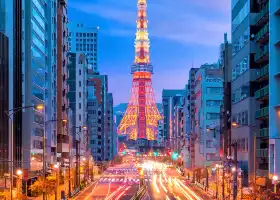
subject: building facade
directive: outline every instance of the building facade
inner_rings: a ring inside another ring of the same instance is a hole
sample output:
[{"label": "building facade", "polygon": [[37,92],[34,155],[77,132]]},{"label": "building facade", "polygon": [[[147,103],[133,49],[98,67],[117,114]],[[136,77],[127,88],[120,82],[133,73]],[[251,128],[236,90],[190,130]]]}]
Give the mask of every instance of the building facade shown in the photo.
[{"label": "building facade", "polygon": [[231,141],[231,87],[232,69],[231,65],[232,51],[232,46],[229,42],[227,38],[227,34],[224,34],[224,42],[220,47],[220,68],[222,69],[223,75],[223,101],[221,106],[220,127],[221,132],[220,136],[221,146],[220,144],[221,152],[221,156],[225,161],[227,158],[227,156],[231,156],[231,148],[229,148],[229,146],[232,142]]},{"label": "building facade", "polygon": [[116,154],[114,147],[115,148],[116,148],[114,142],[116,142],[116,132],[114,130],[114,118],[113,103],[114,103],[113,99],[113,95],[112,93],[108,93],[107,102],[107,109],[108,127],[108,137],[107,141],[108,145],[108,160],[113,160]]},{"label": "building facade", "polygon": [[4,177],[4,173],[8,173],[9,171],[8,165],[9,155],[9,122],[9,118],[5,112],[9,110],[9,58],[8,54],[9,50],[9,41],[7,36],[1,32],[0,33],[0,97],[1,95],[0,102],[0,158],[2,161],[0,165],[0,177]]},{"label": "building facade", "polygon": [[[254,135],[259,135],[259,122],[256,118],[256,113],[260,106],[260,102],[255,100],[254,93],[258,88],[256,79],[258,64],[255,59],[259,51],[255,39],[251,36],[255,36],[257,30],[255,26],[257,18],[258,18],[260,9],[256,0],[252,1],[246,0],[240,0],[238,1],[232,1],[232,81],[231,85],[232,99],[231,115],[232,123],[237,125],[232,127],[231,141],[237,141],[238,147],[238,153],[237,158],[239,163],[239,167],[243,171],[244,183],[245,185],[250,182],[254,182],[254,174],[255,169],[254,165],[255,161],[254,139]],[[268,157],[264,154],[259,156]]]},{"label": "building facade", "polygon": [[195,75],[195,118],[196,122],[195,129],[196,138],[195,145],[195,167],[206,167],[211,166],[215,162],[220,161],[220,133],[219,129],[220,113],[220,106],[222,105],[223,93],[223,85],[222,72],[216,64],[206,64],[202,65]]},{"label": "building facade", "polygon": [[108,88],[108,79],[106,75],[97,75],[93,73],[93,70],[90,70],[88,78],[88,121],[89,127],[90,147],[92,156],[94,160],[98,163],[109,160],[108,151],[109,153],[108,135],[109,137],[108,130],[108,110],[107,106]]},{"label": "building facade", "polygon": [[69,90],[67,96],[68,96],[69,106],[72,112],[72,126],[68,128],[72,131],[72,140],[74,141],[78,140],[79,144],[80,144],[79,148],[80,156],[84,155],[87,149],[87,136],[84,130],[86,129],[87,125],[87,75],[88,65],[86,56],[82,53],[68,53],[68,70],[69,76],[67,81],[69,86]]},{"label": "building facade", "polygon": [[[22,72],[24,75],[22,82],[22,105],[25,106],[43,104],[46,109],[47,106],[46,95],[46,91],[48,87],[45,74],[48,69],[48,64],[51,62],[45,59],[48,54],[48,46],[47,15],[48,5],[35,1],[30,1],[23,4],[24,15],[23,16],[24,20],[22,25],[23,35],[23,44],[22,53],[23,57],[22,64]],[[28,169],[33,172],[34,171],[41,170],[43,165],[42,161],[43,159],[43,141],[45,125],[45,118],[46,110],[39,111],[34,109],[23,109],[22,128],[23,126],[22,133],[23,137],[29,139],[22,140],[23,149],[27,149],[23,153],[23,168]],[[30,152],[27,150],[30,149]]]},{"label": "building facade", "polygon": [[280,121],[279,115],[280,117],[279,107],[280,103],[279,92],[280,85],[279,84],[279,75],[280,69],[279,49],[280,33],[279,35],[280,28],[279,23],[280,25],[280,19],[279,15],[280,7],[280,2],[277,0],[269,0],[269,30],[271,30],[269,38],[269,62],[270,60],[269,69],[269,125],[269,173],[270,177],[274,175],[280,176],[280,162],[279,164],[280,156],[280,139],[279,135],[280,131],[279,123],[280,125]]},{"label": "building facade", "polygon": [[169,147],[170,148],[176,148],[177,138],[179,134],[176,130],[176,123],[177,123],[176,119],[175,112],[179,113],[179,109],[181,109],[184,103],[184,98],[185,90],[165,90],[165,88],[162,92],[162,102],[164,123],[163,124],[163,130],[164,130],[163,134],[165,145]]},{"label": "building facade", "polygon": [[189,122],[190,131],[188,139],[189,152],[190,156],[190,163],[189,165],[191,169],[194,168],[195,152],[195,142],[196,138],[195,129],[196,124],[195,117],[195,97],[196,99],[195,92],[195,75],[199,68],[191,68],[189,72],[188,89],[187,98],[188,102],[185,104],[187,107],[187,111],[189,114]]},{"label": "building facade", "polygon": [[6,16],[6,7],[5,3],[6,4],[5,0],[0,0],[0,32],[5,33]]},{"label": "building facade", "polygon": [[57,141],[57,161],[61,163],[61,166],[66,168],[69,167],[69,158],[70,140],[68,123],[64,123],[64,122],[60,120],[68,120],[68,108],[69,106],[67,97],[68,89],[67,81],[68,77],[68,73],[67,66],[68,62],[67,55],[68,47],[67,43],[68,31],[67,26],[68,22],[67,13],[67,0],[58,0],[57,5],[57,65],[57,80],[56,84],[57,88],[56,96],[56,104],[57,108],[56,113],[57,121],[56,125]]},{"label": "building facade", "polygon": [[90,27],[83,25],[85,24],[77,23],[71,23],[73,22],[69,23],[69,39],[68,37],[69,51],[72,52],[83,52],[87,57],[89,65],[91,65],[95,71],[98,71],[98,50],[97,52],[98,46],[98,27]]}]

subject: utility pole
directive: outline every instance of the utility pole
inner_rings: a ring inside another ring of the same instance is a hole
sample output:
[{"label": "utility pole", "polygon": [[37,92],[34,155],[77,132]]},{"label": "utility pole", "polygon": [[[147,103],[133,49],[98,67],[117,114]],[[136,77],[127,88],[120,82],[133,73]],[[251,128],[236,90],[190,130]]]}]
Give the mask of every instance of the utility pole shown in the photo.
[{"label": "utility pole", "polygon": [[222,174],[222,199],[225,199],[225,167],[223,162],[223,166],[222,171],[223,169]]},{"label": "utility pole", "polygon": [[237,198],[237,174],[238,172],[237,168],[238,170],[237,154],[237,141],[235,141],[232,145],[234,153],[234,166],[235,168],[233,180],[233,200],[236,200]]}]

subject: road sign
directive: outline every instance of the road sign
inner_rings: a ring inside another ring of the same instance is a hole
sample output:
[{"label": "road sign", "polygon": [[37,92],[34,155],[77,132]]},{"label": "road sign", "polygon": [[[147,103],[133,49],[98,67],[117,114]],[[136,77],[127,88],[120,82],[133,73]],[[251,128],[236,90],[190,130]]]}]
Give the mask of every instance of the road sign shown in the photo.
[{"label": "road sign", "polygon": [[28,179],[28,169],[23,169],[23,180],[27,181]]}]

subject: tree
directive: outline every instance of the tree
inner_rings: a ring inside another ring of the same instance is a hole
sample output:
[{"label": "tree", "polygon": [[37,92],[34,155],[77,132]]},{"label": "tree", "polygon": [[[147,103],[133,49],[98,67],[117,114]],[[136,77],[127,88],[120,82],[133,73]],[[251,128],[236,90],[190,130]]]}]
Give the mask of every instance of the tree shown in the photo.
[{"label": "tree", "polygon": [[[20,191],[16,191],[14,192],[13,193],[13,199],[20,200],[26,200],[28,199],[27,196],[26,196]],[[10,200],[10,193],[7,191],[3,191],[5,192],[0,192],[0,200]]]},{"label": "tree", "polygon": [[56,190],[56,176],[52,175],[51,175],[46,178],[45,182],[44,184],[44,179],[43,177],[39,177],[30,187],[30,189],[33,195],[36,196],[42,195],[44,191],[44,187],[45,189],[45,194],[48,196],[54,194],[54,193]]}]

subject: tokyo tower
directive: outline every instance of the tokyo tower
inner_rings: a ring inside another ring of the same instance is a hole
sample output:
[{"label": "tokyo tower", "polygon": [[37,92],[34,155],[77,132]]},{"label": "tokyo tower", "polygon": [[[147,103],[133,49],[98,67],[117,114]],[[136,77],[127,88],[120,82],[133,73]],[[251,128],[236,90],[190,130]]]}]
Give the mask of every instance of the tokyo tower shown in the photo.
[{"label": "tokyo tower", "polygon": [[134,140],[141,139],[154,140],[157,133],[158,121],[161,117],[155,102],[154,92],[152,86],[152,81],[153,67],[150,62],[150,51],[149,53],[150,43],[147,29],[148,23],[146,10],[147,8],[147,4],[146,0],[138,0],[138,11],[137,28],[135,42],[135,58],[133,66],[131,68],[131,73],[133,77],[131,95],[127,109],[123,118],[118,128],[118,134],[128,134],[130,139]]}]

